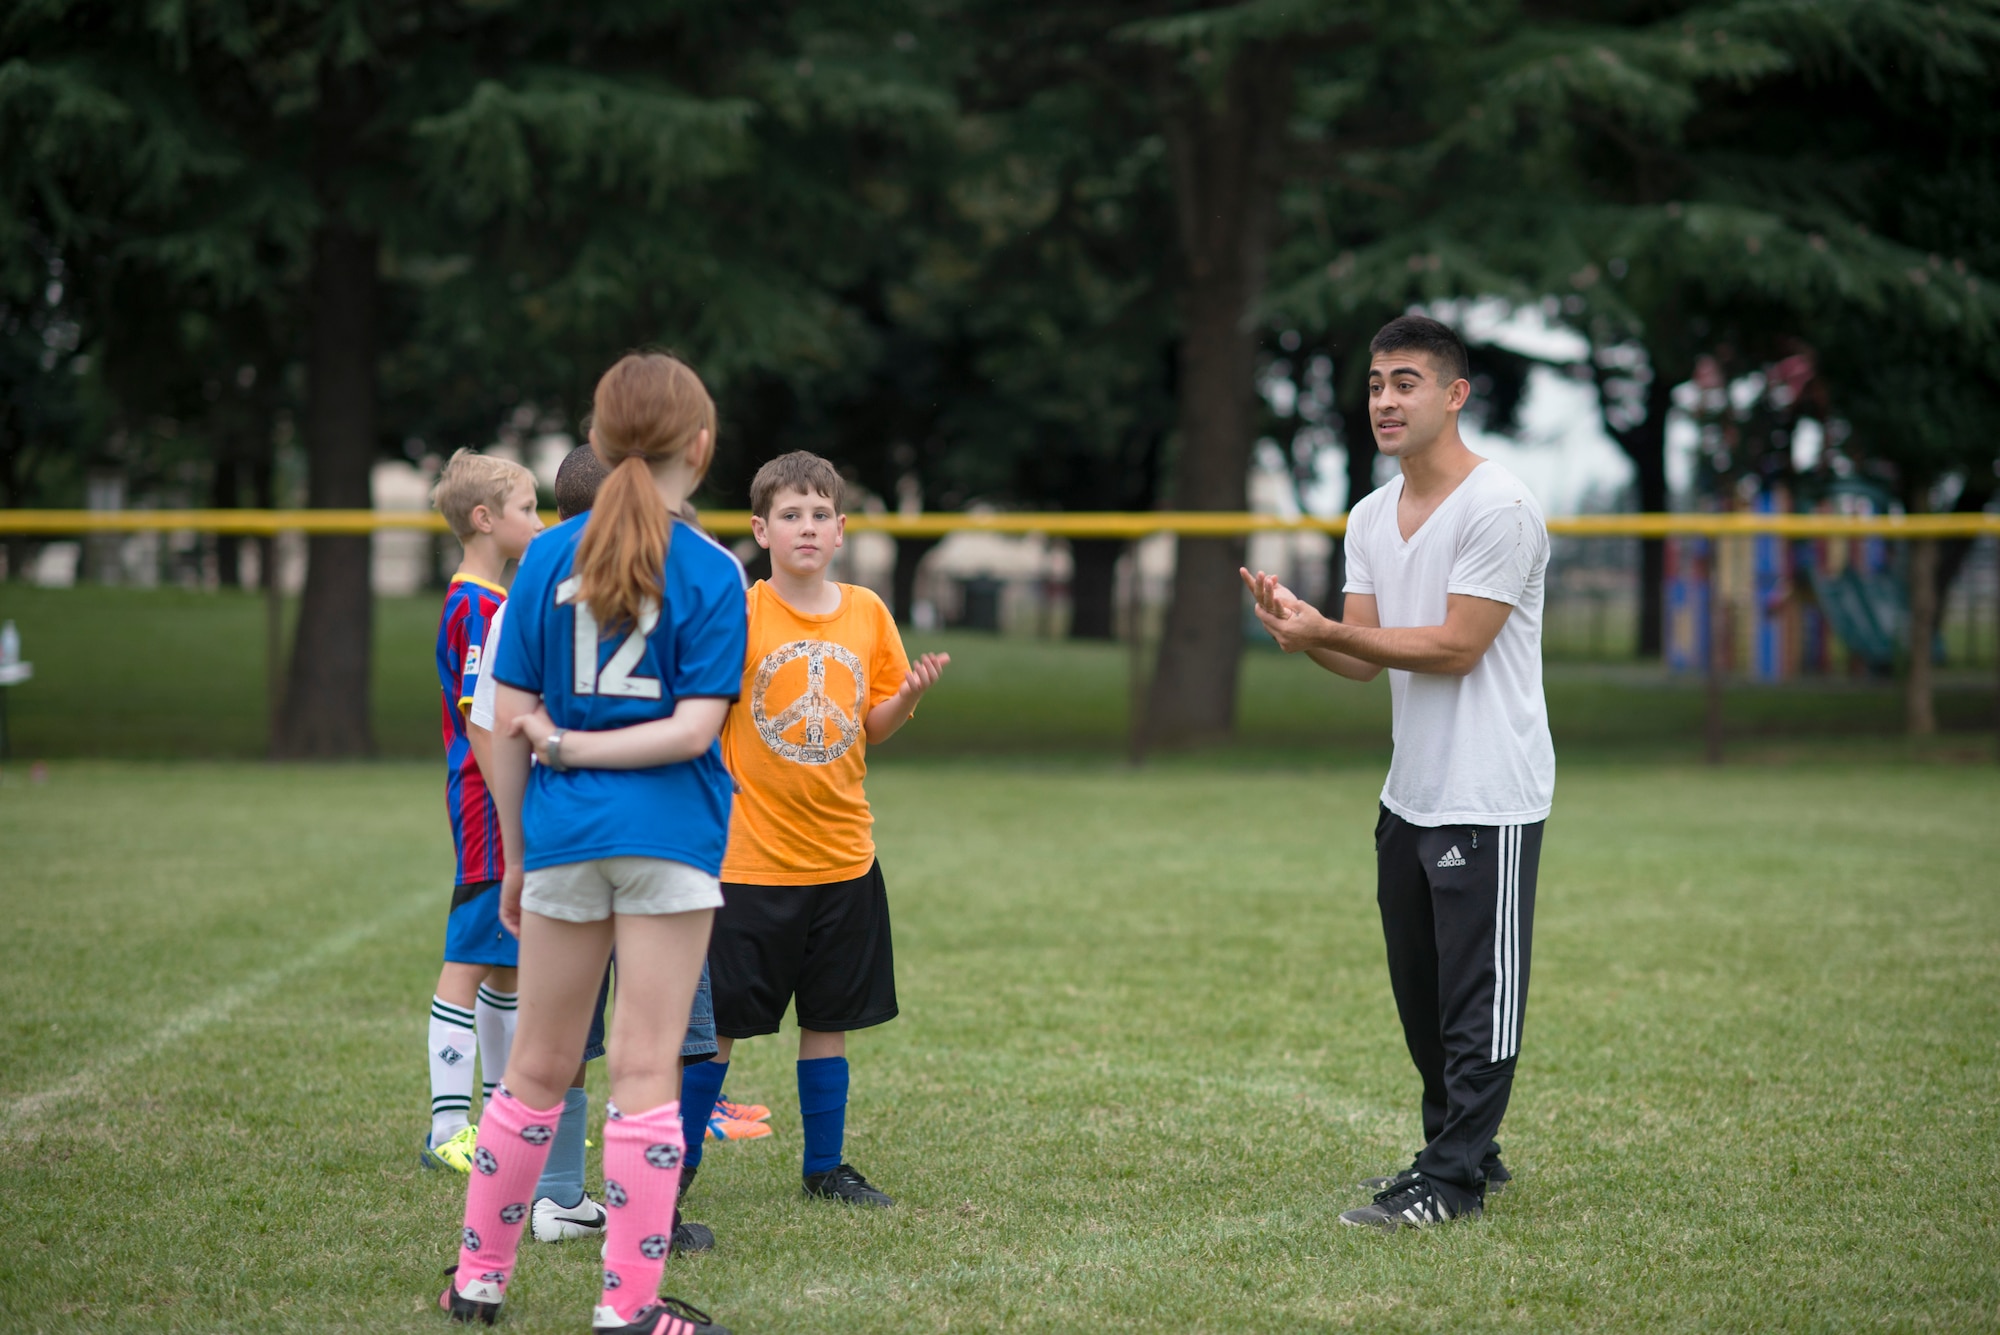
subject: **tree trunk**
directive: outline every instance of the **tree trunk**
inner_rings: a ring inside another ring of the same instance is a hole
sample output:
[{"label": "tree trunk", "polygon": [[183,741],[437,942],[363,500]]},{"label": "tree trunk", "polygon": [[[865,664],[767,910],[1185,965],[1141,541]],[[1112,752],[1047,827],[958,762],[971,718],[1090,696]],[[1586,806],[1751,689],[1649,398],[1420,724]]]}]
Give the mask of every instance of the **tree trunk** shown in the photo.
[{"label": "tree trunk", "polygon": [[[257,508],[268,510],[276,508],[276,491],[275,462],[271,445],[272,431],[266,429],[263,451],[252,458],[249,469],[253,497]],[[276,586],[277,575],[278,543],[275,535],[255,539],[259,555],[257,588],[266,590]]]},{"label": "tree trunk", "polygon": [[[224,405],[214,418],[219,443],[211,481],[211,507],[220,510],[241,509],[246,485],[260,507],[269,508],[272,442],[274,436],[276,404],[269,387],[274,368],[258,363],[256,376],[244,400]],[[250,547],[244,538],[218,534],[216,549],[219,585],[224,588],[241,588],[245,553]]]},{"label": "tree trunk", "polygon": [[[325,222],[317,239],[310,288],[312,316],[305,434],[308,450],[308,504],[314,508],[370,508],[370,469],[376,448],[376,301],[379,240],[336,218]],[[371,538],[363,536],[311,536],[308,545],[308,563],[282,718],[274,739],[274,754],[287,759],[368,756],[374,748],[370,724],[372,644]]]},{"label": "tree trunk", "polygon": [[[1341,405],[1342,435],[1346,453],[1347,496],[1346,509],[1350,515],[1358,503],[1374,490],[1374,470],[1379,451],[1375,443],[1364,403],[1359,406]],[[1344,611],[1345,558],[1343,537],[1334,539],[1329,549],[1327,561],[1327,592],[1322,610],[1329,616],[1338,619]]]},{"label": "tree trunk", "polygon": [[919,566],[922,560],[941,540],[935,537],[897,537],[896,542],[895,560],[892,579],[892,612],[898,625],[906,627],[912,625],[914,604],[914,588]]},{"label": "tree trunk", "polygon": [[1348,487],[1347,508],[1349,512],[1374,489],[1374,470],[1379,452],[1372,434],[1372,428],[1364,409],[1356,413],[1343,413],[1343,434],[1347,456],[1346,469]]},{"label": "tree trunk", "polygon": [[[1665,511],[1669,504],[1666,467],[1666,424],[1672,405],[1672,389],[1677,380],[1660,366],[1658,358],[1649,351],[1655,375],[1647,390],[1646,419],[1629,429],[1611,433],[1634,465],[1639,511],[1649,513]],[[1636,636],[1638,654],[1641,659],[1658,659],[1663,652],[1664,624],[1665,540],[1658,538],[1642,539]]]},{"label": "tree trunk", "polygon": [[[238,481],[238,462],[231,443],[226,443],[214,463],[210,504],[217,510],[239,508]],[[237,588],[241,582],[240,554],[242,543],[237,535],[221,534],[216,537],[218,584],[223,589]]]},{"label": "tree trunk", "polygon": [[[1253,432],[1254,310],[1264,288],[1291,81],[1285,56],[1274,46],[1256,42],[1243,47],[1213,88],[1190,83],[1163,53],[1155,73],[1175,194],[1182,265],[1180,300],[1182,335],[1178,381],[1180,440],[1174,482],[1175,504],[1187,510],[1240,510],[1247,504],[1247,473]],[[1242,590],[1237,571],[1243,560],[1243,539],[1182,539],[1178,544],[1173,592],[1149,694],[1143,745],[1177,747],[1225,738],[1231,733],[1242,642]]]},{"label": "tree trunk", "polygon": [[[11,395],[0,396],[0,506],[18,507],[23,504],[25,471],[23,456],[25,445],[20,403]],[[4,540],[8,580],[25,581],[33,552],[31,541],[25,534],[8,534]]]},{"label": "tree trunk", "polygon": [[1906,685],[1906,716],[1908,733],[1913,736],[1931,736],[1937,731],[1933,691],[1933,646],[1938,620],[1938,595],[1937,584],[1938,544],[1934,538],[1911,541],[1908,579],[1910,603],[1909,640],[1909,667]]},{"label": "tree trunk", "polygon": [[1070,590],[1071,615],[1069,637],[1078,640],[1110,640],[1115,638],[1116,565],[1128,545],[1120,539],[1074,539],[1069,543],[1072,563]]},{"label": "tree trunk", "polygon": [[[377,446],[377,338],[380,238],[352,215],[350,194],[364,135],[381,98],[367,69],[329,63],[321,71],[313,144],[313,183],[321,214],[306,297],[310,312],[306,399],[307,503],[312,508],[370,508],[370,473]],[[313,536],[308,540],[306,572],[282,715],[273,728],[273,755],[291,758],[333,758],[372,755],[371,708],[372,629],[371,536]]]}]

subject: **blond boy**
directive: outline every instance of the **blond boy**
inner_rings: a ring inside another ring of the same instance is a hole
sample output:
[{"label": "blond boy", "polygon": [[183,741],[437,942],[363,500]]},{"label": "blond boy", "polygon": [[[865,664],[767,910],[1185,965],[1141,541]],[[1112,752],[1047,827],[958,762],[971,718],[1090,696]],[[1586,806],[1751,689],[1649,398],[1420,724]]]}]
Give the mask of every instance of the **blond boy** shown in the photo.
[{"label": "blond boy", "polygon": [[515,1007],[518,940],[499,926],[498,909],[503,867],[499,823],[465,719],[483,667],[482,652],[488,625],[505,600],[504,572],[540,530],[534,476],[520,464],[462,449],[444,467],[431,498],[464,549],[463,559],[450,583],[436,642],[436,661],[441,693],[441,731],[446,753],[446,802],[456,856],[456,874],[445,940],[444,963],[432,1002],[427,1044],[431,1086],[431,1125],[419,1160],[425,1167],[469,1172],[476,1141],[470,1118],[475,1049],[489,1093],[506,1065]]}]

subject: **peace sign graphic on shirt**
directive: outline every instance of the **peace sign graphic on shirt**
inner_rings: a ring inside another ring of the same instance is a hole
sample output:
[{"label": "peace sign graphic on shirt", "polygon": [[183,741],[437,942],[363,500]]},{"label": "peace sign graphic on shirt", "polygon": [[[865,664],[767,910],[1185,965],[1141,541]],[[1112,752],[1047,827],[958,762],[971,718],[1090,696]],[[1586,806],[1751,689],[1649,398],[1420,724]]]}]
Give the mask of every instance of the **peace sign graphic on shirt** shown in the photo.
[{"label": "peace sign graphic on shirt", "polygon": [[[818,640],[797,640],[780,646],[762,659],[750,694],[752,719],[765,744],[777,755],[798,763],[824,766],[844,756],[860,734],[864,684],[861,662],[853,652],[837,644]],[[771,717],[766,708],[768,690],[779,669],[803,656],[807,664],[806,690],[779,714]],[[855,691],[851,712],[843,708],[826,694],[826,666],[829,658],[847,670]],[[784,734],[804,722],[805,734],[802,742],[787,741]]]}]

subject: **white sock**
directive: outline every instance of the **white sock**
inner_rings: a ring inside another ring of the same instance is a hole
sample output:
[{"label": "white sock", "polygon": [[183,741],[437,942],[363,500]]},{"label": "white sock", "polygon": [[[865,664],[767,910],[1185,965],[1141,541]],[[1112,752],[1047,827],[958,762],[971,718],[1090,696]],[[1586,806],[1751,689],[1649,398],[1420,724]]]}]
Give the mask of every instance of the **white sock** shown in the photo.
[{"label": "white sock", "polygon": [[518,994],[501,992],[482,982],[478,990],[476,1008],[477,1042],[481,1068],[482,1100],[490,1098],[504,1073],[510,1052],[517,1011]]},{"label": "white sock", "polygon": [[428,1031],[429,1061],[432,1097],[431,1146],[440,1145],[468,1125],[474,1076],[475,1040],[474,1013],[433,997]]}]

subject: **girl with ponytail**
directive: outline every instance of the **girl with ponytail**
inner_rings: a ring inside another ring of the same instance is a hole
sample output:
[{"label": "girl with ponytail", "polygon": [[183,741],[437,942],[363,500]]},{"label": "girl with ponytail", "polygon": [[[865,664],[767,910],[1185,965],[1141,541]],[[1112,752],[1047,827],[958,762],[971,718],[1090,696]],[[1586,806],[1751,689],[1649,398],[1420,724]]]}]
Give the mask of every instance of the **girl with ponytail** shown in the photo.
[{"label": "girl with ponytail", "polygon": [[[491,675],[498,682],[490,785],[507,858],[500,919],[521,938],[518,1025],[504,1080],[482,1114],[457,1267],[438,1304],[456,1321],[494,1321],[513,1272],[518,1244],[613,945],[622,965],[607,1054],[613,1095],[604,1130],[606,1230],[604,1283],[592,1324],[603,1335],[728,1335],[699,1310],[657,1292],[671,1238],[684,1143],[679,1101],[680,1050],[716,907],[733,790],[716,741],[741,681],[747,623],[740,568],[730,554],[679,518],[714,455],[717,422],[711,397],[686,363],[666,354],[629,354],[597,383],[590,443],[610,472],[591,511],[542,535],[521,564]],[[567,756],[563,733],[579,731]]]}]

